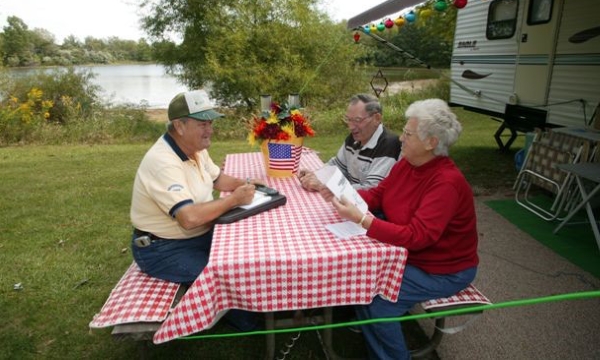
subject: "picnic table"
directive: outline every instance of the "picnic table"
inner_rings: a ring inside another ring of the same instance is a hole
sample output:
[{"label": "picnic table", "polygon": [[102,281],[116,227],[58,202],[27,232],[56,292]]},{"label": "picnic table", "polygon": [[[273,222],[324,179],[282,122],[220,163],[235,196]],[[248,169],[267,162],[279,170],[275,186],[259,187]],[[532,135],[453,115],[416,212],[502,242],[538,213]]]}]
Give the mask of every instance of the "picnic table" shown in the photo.
[{"label": "picnic table", "polygon": [[[260,153],[229,154],[225,159],[224,172],[236,177],[261,179],[287,197],[287,204],[233,223],[215,226],[209,263],[154,335],[153,342],[159,344],[207,329],[214,325],[228,309],[240,309],[264,313],[370,303],[374,296],[379,295],[396,302],[407,257],[407,249],[381,243],[364,235],[344,239],[336,238],[324,225],[342,221],[330,203],[326,203],[318,193],[304,190],[296,177],[276,178],[266,176]],[[301,167],[312,171],[324,165],[314,151],[304,147],[301,160]]]},{"label": "picnic table", "polygon": [[[261,153],[228,154],[224,168],[226,173],[239,177],[249,177],[261,179],[287,197],[286,204],[239,221],[215,226],[210,259],[205,269],[187,291],[184,286],[151,277],[143,273],[134,261],[129,267],[89,325],[91,329],[113,327],[112,333],[115,339],[122,340],[130,339],[138,341],[141,357],[147,356],[147,342],[162,343],[209,329],[230,309],[240,309],[264,313],[266,330],[282,327],[295,327],[313,324],[317,320],[323,323],[331,323],[333,309],[337,306],[370,303],[375,296],[381,296],[391,301],[397,301],[407,257],[407,250],[379,242],[364,235],[341,240],[325,229],[325,225],[342,221],[330,203],[325,203],[318,193],[305,191],[296,178],[266,178]],[[422,302],[420,306],[424,311],[433,312],[492,303],[477,289],[472,285],[450,297]],[[463,329],[467,325],[451,328],[445,325],[446,315],[435,317],[435,329],[425,345],[411,351],[413,358],[420,358],[435,350],[445,333],[454,333]],[[324,166],[316,153],[304,147],[300,168],[314,170]],[[323,346],[330,358],[337,358],[333,345],[331,327],[323,331]],[[270,331],[266,336],[266,358],[273,359],[275,335]],[[308,309],[320,310],[323,315],[306,317],[299,324],[297,316]],[[275,315],[291,312],[293,317],[275,320]]]}]

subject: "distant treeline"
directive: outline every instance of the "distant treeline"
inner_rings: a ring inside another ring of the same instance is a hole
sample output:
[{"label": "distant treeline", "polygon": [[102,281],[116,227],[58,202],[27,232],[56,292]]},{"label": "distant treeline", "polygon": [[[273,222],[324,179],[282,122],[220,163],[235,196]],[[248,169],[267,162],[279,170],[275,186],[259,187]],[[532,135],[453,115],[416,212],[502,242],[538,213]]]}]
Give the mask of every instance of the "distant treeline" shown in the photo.
[{"label": "distant treeline", "polygon": [[105,64],[119,62],[142,62],[153,61],[152,54],[152,45],[142,38],[137,41],[120,39],[116,37],[111,37],[107,39],[99,39],[89,36],[82,41],[72,35],[64,39],[61,45],[56,44],[55,36],[45,29],[37,28],[30,30],[23,20],[15,16],[8,16],[7,23],[0,33],[0,56],[3,66],[10,67],[15,67],[49,65],[60,65],[65,66],[87,64]]},{"label": "distant treeline", "polygon": [[[58,65],[63,66],[89,64],[106,64],[122,62],[137,62],[178,63],[181,50],[173,44],[152,43],[143,38],[137,41],[120,39],[116,37],[105,39],[99,39],[89,36],[85,37],[83,41],[72,35],[64,39],[61,45],[57,45],[53,34],[44,29],[36,28],[32,30],[18,17],[12,16],[7,18],[7,24],[0,33],[0,53],[1,65],[8,67],[16,67],[50,65]],[[390,43],[407,52],[411,56],[405,56],[387,46],[370,39],[363,33],[359,43],[368,49],[367,53],[354,60],[360,63],[383,67],[396,66],[408,67],[417,65],[410,58],[415,57],[430,66],[438,68],[449,68],[456,17],[456,9],[452,8],[445,12],[435,12],[427,18],[423,17],[413,25],[406,25],[402,29],[386,30],[378,35],[384,38]],[[177,54],[166,58],[165,55],[174,50]],[[352,32],[348,31],[348,39],[352,36]]]}]

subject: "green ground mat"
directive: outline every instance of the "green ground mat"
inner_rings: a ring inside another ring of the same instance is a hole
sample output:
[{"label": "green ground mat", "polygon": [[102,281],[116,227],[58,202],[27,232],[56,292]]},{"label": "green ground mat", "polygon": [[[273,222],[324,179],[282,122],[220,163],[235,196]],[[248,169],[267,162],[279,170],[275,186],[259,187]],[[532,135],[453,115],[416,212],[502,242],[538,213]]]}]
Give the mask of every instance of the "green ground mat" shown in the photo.
[{"label": "green ground mat", "polygon": [[516,203],[515,199],[508,199],[504,200],[489,200],[484,203],[520,229],[528,234],[569,261],[594,275],[595,277],[600,278],[600,251],[594,237],[591,227],[586,221],[587,218],[583,210],[577,215],[577,219],[572,220],[560,230],[557,234],[553,234],[553,232],[560,222],[556,221],[546,221]]}]

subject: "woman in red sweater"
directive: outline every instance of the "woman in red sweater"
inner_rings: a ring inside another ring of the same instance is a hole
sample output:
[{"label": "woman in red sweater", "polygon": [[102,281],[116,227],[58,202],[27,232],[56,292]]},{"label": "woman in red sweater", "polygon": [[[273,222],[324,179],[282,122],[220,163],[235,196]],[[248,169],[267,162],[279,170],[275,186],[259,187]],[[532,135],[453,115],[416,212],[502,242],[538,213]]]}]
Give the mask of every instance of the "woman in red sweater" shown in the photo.
[{"label": "woman in red sweater", "polygon": [[[475,277],[478,263],[477,246],[478,242],[474,201],[471,189],[463,175],[448,155],[448,148],[458,140],[462,127],[444,100],[430,99],[413,103],[406,111],[407,122],[400,137],[402,144],[401,160],[396,163],[388,176],[375,187],[368,190],[358,190],[372,211],[382,211],[385,220],[361,213],[359,209],[343,200],[337,201],[328,190],[320,191],[326,200],[331,200],[340,215],[359,224],[366,229],[368,236],[392,245],[405,247],[409,252],[398,301],[393,303],[378,296],[369,305],[357,306],[357,315],[360,320],[401,316],[419,302],[450,296],[467,287]],[[410,355],[403,338],[400,323],[379,323],[361,327],[372,359],[409,359]]]}]

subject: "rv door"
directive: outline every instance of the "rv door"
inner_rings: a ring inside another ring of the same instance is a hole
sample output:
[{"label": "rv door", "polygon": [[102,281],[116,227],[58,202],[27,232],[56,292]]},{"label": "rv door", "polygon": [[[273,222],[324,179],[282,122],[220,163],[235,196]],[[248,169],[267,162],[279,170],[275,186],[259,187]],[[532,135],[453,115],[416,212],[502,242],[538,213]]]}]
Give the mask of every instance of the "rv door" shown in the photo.
[{"label": "rv door", "polygon": [[518,41],[518,50],[516,60],[516,67],[514,84],[515,102],[527,106],[538,106],[547,104],[549,87],[554,59],[559,15],[561,10],[562,1],[554,0],[529,0],[524,2],[525,6],[521,8],[523,12],[520,18],[521,26],[517,26],[516,40]]}]

